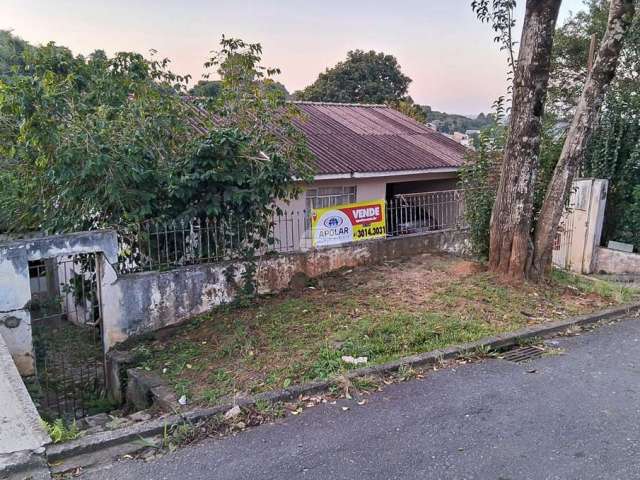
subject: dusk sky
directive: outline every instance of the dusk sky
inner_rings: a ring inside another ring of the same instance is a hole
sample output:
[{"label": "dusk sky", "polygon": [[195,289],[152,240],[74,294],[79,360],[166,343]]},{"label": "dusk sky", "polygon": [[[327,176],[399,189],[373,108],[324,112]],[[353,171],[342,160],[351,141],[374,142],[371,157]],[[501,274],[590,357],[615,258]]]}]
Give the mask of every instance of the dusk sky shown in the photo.
[{"label": "dusk sky", "polygon": [[[210,50],[215,50],[222,34],[262,43],[264,51],[263,65],[280,67],[283,73],[278,79],[292,92],[313,82],[319,72],[343,59],[350,49],[372,49],[396,55],[405,74],[413,79],[409,92],[416,102],[453,113],[474,114],[488,110],[493,100],[504,92],[505,58],[492,41],[493,32],[475,19],[468,0],[327,0],[314,2],[302,0],[193,0],[186,2],[175,0],[116,0],[102,1],[80,0],[3,0],[0,4],[0,29],[6,29],[34,44],[52,41],[69,47],[76,53],[88,53],[100,47],[109,53],[125,50],[145,52],[155,48],[161,56],[172,58],[172,71],[192,74],[196,81],[201,78],[203,63]],[[560,19],[581,8],[582,0],[564,0]],[[520,0],[517,19],[521,19],[525,1]]]}]

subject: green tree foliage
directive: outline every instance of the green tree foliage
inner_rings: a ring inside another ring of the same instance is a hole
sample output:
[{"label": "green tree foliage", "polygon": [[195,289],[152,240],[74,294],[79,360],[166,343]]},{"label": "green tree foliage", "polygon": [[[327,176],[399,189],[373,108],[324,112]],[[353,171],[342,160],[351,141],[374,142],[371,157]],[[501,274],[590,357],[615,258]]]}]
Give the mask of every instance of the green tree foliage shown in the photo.
[{"label": "green tree foliage", "polygon": [[215,98],[219,95],[221,88],[221,81],[211,80],[201,80],[189,90],[189,94],[194,96],[201,97],[206,97]]},{"label": "green tree foliage", "polygon": [[638,94],[640,85],[631,86],[626,84],[617,85],[607,96],[606,107],[590,142],[589,149],[583,165],[582,176],[605,178],[610,181],[603,231],[603,241],[616,240],[632,243],[640,250],[640,217],[633,217],[640,209],[638,192],[640,188],[640,99]]},{"label": "green tree foliage", "polygon": [[365,103],[382,104],[390,102],[398,102],[405,99],[411,79],[402,73],[397,60],[394,56],[372,51],[355,50],[347,52],[347,58],[333,67],[320,74],[315,82],[301,91],[295,93],[296,98],[300,100],[348,103]]},{"label": "green tree foliage", "polygon": [[490,125],[482,129],[476,141],[476,151],[469,153],[465,163],[460,171],[460,185],[465,191],[465,219],[468,226],[472,248],[475,255],[483,259],[488,258],[489,250],[489,230],[491,215],[496,193],[500,165],[507,136],[507,129],[503,122],[505,112],[504,98],[500,97],[494,104],[495,114],[488,116],[494,120]]},{"label": "green tree foliage", "polygon": [[10,75],[14,72],[19,72],[23,70],[24,62],[23,56],[25,51],[30,48],[29,44],[25,41],[11,34],[11,32],[6,30],[0,30],[0,78]]},{"label": "green tree foliage", "polygon": [[595,34],[598,40],[602,38],[606,29],[609,8],[608,1],[602,0],[586,0],[584,9],[579,11],[567,19],[564,24],[557,29],[555,33],[552,60],[552,70],[548,92],[547,111],[561,118],[570,119],[572,112],[581,94],[587,75],[588,58],[591,36]]},{"label": "green tree foliage", "polygon": [[[220,93],[222,86],[222,80],[201,80],[188,91],[191,96],[217,98]],[[266,87],[280,93],[287,100],[291,97],[286,87],[282,83],[275,81],[270,81],[265,84]]]},{"label": "green tree foliage", "polygon": [[427,122],[427,116],[425,110],[422,106],[415,104],[411,98],[412,97],[406,97],[405,99],[398,101],[389,102],[389,105],[396,110],[412,118],[418,122],[423,124]]},{"label": "green tree foliage", "polygon": [[293,179],[311,180],[312,174],[309,151],[303,136],[292,123],[301,114],[294,105],[286,104],[283,92],[271,78],[278,70],[260,66],[262,51],[260,44],[248,44],[238,39],[223,37],[220,51],[205,63],[205,67],[215,67],[221,79],[219,95],[203,105],[216,114],[217,126],[206,135],[192,154],[179,163],[179,177],[173,192],[172,207],[175,214],[185,213],[192,217],[218,216],[224,213],[262,225],[268,223],[276,199],[287,200],[300,194],[300,183]]},{"label": "green tree foliage", "polygon": [[17,231],[36,230],[55,232],[134,224],[146,220],[179,216],[232,215],[238,218],[253,212],[251,219],[264,218],[276,199],[287,199],[298,192],[297,178],[307,179],[309,174],[309,154],[303,139],[291,123],[298,113],[285,107],[283,96],[274,89],[265,88],[275,70],[260,68],[261,46],[223,38],[221,52],[206,65],[217,66],[221,77],[221,92],[217,97],[201,103],[196,109],[182,98],[188,79],[168,71],[168,60],[146,59],[137,53],[119,53],[110,58],[99,50],[88,57],[75,56],[67,49],[52,45],[28,49],[23,53],[24,71],[0,80],[0,218],[0,229]]},{"label": "green tree foliage", "polygon": [[175,93],[175,85],[183,80],[167,71],[167,61],[147,61],[140,54],[120,53],[110,59],[100,50],[87,57],[74,57],[68,49],[50,44],[26,50],[23,56],[25,73],[8,76],[0,82],[0,182],[3,186],[0,196],[0,221],[5,229],[59,231],[92,228],[122,222],[137,221],[158,215],[159,197],[168,184],[171,159],[183,155],[189,138],[185,105]]},{"label": "green tree foliage", "polygon": [[[603,241],[614,240],[627,241],[640,248],[640,224],[632,215],[639,209],[637,191],[640,186],[640,18],[636,16],[634,23],[629,30],[616,75],[607,94],[599,122],[593,133],[581,171],[582,176],[608,179],[610,183],[603,233]],[[548,112],[559,120],[569,117],[574,109],[587,75],[587,60],[592,33],[600,40],[606,27],[609,3],[605,0],[587,0],[584,9],[572,16],[557,31],[554,47],[552,82],[550,91]],[[640,10],[640,1],[636,6]]]},{"label": "green tree foliage", "polygon": [[434,110],[429,106],[423,106],[426,117],[426,122],[432,123],[437,127],[438,131],[445,133],[452,134],[457,131],[463,133],[469,130],[479,130],[494,125],[495,119],[491,114],[487,115],[480,113],[475,119],[467,117],[463,115],[446,113]]}]

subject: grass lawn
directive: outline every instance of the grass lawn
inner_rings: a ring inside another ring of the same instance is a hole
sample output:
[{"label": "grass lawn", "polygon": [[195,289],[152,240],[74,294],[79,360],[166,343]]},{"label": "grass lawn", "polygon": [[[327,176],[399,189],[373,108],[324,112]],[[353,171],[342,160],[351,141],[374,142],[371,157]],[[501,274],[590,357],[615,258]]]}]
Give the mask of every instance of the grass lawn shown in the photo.
[{"label": "grass lawn", "polygon": [[382,363],[401,357],[478,339],[491,335],[604,308],[631,300],[635,294],[634,290],[602,281],[594,281],[555,271],[549,283],[541,286],[525,285],[514,287],[500,284],[478,264],[450,256],[422,255],[408,259],[337,272],[313,281],[304,289],[256,299],[250,306],[224,306],[177,327],[157,332],[132,347],[139,353],[141,367],[159,372],[173,385],[178,395],[186,395],[190,402],[213,405],[227,401],[234,395],[240,396],[332,376],[354,367],[340,359],[345,355],[368,357],[368,365]]}]

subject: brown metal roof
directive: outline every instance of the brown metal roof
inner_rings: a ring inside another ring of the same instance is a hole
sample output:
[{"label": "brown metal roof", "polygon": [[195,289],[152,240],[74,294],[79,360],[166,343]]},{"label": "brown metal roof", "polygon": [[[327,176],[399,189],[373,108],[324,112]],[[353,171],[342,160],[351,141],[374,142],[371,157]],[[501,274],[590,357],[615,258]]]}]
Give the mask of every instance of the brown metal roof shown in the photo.
[{"label": "brown metal roof", "polygon": [[338,174],[419,170],[460,167],[463,163],[467,149],[453,140],[421,124],[401,113],[385,105],[365,105],[309,102],[294,102],[305,115],[303,120],[296,121],[297,127],[305,134],[309,147],[315,156],[316,174]]}]

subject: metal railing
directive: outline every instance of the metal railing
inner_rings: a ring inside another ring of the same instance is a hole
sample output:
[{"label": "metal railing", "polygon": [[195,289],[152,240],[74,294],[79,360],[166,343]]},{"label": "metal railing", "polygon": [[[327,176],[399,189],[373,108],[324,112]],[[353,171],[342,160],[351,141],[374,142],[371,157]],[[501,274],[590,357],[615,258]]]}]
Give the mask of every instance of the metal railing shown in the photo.
[{"label": "metal railing", "polygon": [[127,231],[120,231],[118,236],[119,248],[119,258],[117,269],[119,273],[130,273],[143,271],[162,270],[196,264],[222,262],[246,257],[250,253],[255,256],[262,256],[272,253],[285,253],[305,250],[311,248],[310,224],[310,215],[304,211],[287,211],[273,215],[271,220],[262,225],[252,224],[240,219],[209,219],[177,220],[166,222],[148,222]]},{"label": "metal railing", "polygon": [[398,195],[387,202],[387,235],[393,236],[441,231],[463,228],[465,224],[464,219],[464,190],[450,190],[444,191]]},{"label": "metal railing", "polygon": [[[246,257],[248,251],[257,257],[277,253],[292,253],[313,249],[312,210],[286,210],[276,214],[264,225],[250,225],[239,219],[178,220],[167,222],[148,222],[135,229],[119,232],[119,261],[117,267],[119,273],[130,273],[143,271],[164,270],[195,264],[227,261]],[[386,235],[391,236],[424,233],[463,228],[463,193],[460,189],[439,192],[399,195],[388,201],[386,212]]]}]

